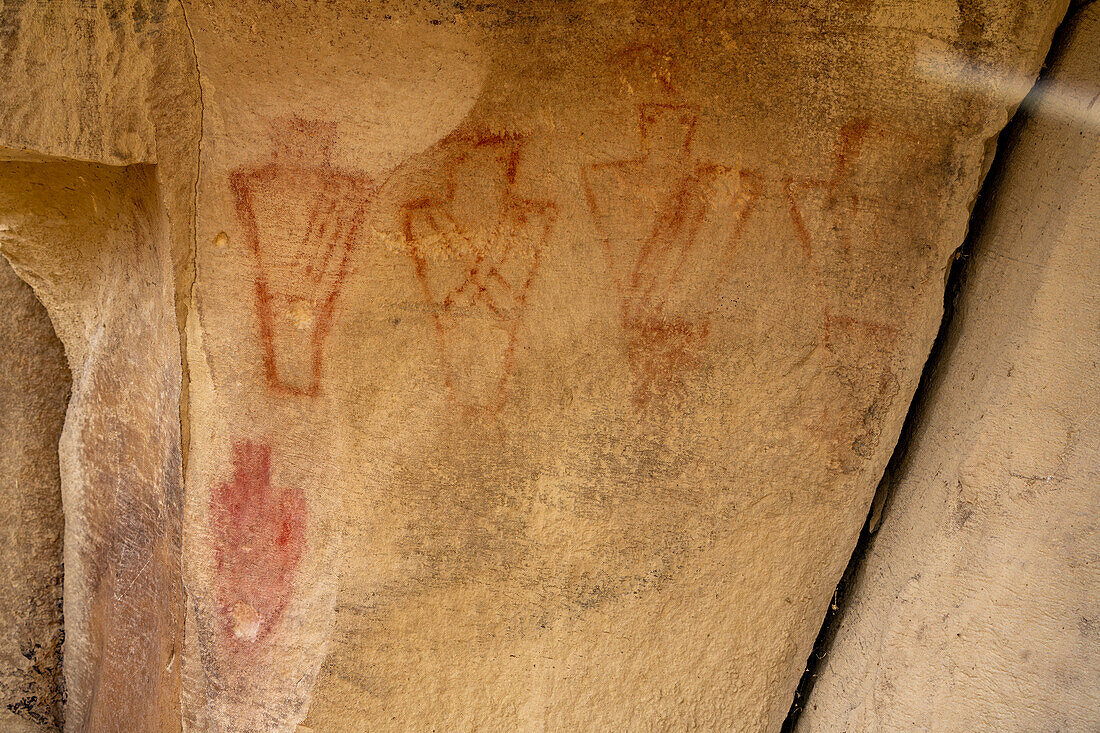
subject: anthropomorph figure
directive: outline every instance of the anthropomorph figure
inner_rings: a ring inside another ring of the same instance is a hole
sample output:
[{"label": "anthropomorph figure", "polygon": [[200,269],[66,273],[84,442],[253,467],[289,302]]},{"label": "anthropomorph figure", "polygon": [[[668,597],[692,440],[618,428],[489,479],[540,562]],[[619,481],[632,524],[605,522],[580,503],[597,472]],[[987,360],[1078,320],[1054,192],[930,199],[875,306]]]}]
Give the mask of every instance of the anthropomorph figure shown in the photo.
[{"label": "anthropomorph figure", "polygon": [[[587,203],[603,243],[609,268],[621,300],[621,322],[635,379],[634,402],[642,408],[656,398],[682,391],[685,372],[690,371],[710,329],[708,308],[682,307],[685,302],[705,300],[693,295],[712,290],[721,282],[729,264],[720,260],[737,244],[761,190],[757,174],[739,170],[697,157],[693,149],[698,115],[695,106],[674,101],[647,101],[636,104],[639,153],[635,156],[590,164],[581,170]],[[654,73],[658,93],[674,100],[678,95],[667,74],[667,55],[656,56],[664,62]],[[712,224],[725,207],[731,224],[715,234]],[[637,63],[638,53],[624,55]]]},{"label": "anthropomorph figure", "polygon": [[451,399],[464,411],[498,412],[505,403],[518,332],[525,311],[529,292],[537,273],[542,249],[554,223],[557,209],[552,202],[524,197],[516,191],[517,174],[524,143],[518,136],[457,136],[449,141],[443,168],[443,191],[407,202],[402,211],[402,224],[407,247],[425,300],[429,304],[442,359],[443,379]]},{"label": "anthropomorph figure", "polygon": [[264,374],[268,387],[276,393],[313,397],[320,392],[324,343],[332,324],[338,299],[349,270],[350,257],[362,234],[363,222],[377,188],[365,175],[338,169],[331,164],[331,149],[336,137],[336,124],[294,118],[279,121],[274,128],[271,160],[258,166],[240,168],[229,175],[238,217],[256,266],[254,294]]}]

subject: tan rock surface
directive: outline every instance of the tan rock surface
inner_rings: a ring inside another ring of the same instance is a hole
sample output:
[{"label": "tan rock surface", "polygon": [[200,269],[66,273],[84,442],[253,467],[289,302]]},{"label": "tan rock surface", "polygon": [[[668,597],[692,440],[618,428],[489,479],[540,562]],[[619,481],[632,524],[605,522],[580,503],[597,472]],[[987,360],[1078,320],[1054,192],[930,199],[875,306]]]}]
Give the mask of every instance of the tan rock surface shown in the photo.
[{"label": "tan rock surface", "polygon": [[0,159],[15,158],[62,157],[116,164],[149,163],[156,161],[154,122],[149,103],[154,81],[154,47],[163,16],[179,6],[170,0],[150,0],[85,2],[81,0],[5,0],[0,6],[0,79],[4,79],[3,103],[0,107]]},{"label": "tan rock surface", "polygon": [[[0,6],[0,72],[4,81],[0,119],[0,159],[35,162],[0,168],[0,246],[51,311],[76,379],[60,450],[65,513],[65,615],[67,638],[64,650],[67,727],[76,730],[174,730],[180,725],[183,600],[180,576],[181,512],[181,329],[193,278],[193,203],[200,107],[193,51],[181,4],[170,0],[89,3],[9,1]],[[66,158],[116,164],[157,162],[157,166],[116,168],[66,162]]]},{"label": "tan rock surface", "polygon": [[0,166],[0,249],[45,304],[65,349],[74,384],[59,449],[65,519],[64,564],[66,727],[75,730],[178,730],[182,649],[179,516],[181,497],[179,425],[180,356],[173,304],[173,275],[163,214],[151,166],[112,167],[83,163],[5,163]]},{"label": "tan rock surface", "polygon": [[63,522],[58,457],[58,444],[71,382],[62,349],[45,310],[28,287],[0,257],[0,590],[0,728],[7,731],[35,730],[40,726],[58,726],[62,711],[61,663],[62,631],[62,540]]},{"label": "tan rock surface", "polygon": [[[216,730],[511,729],[777,728],[893,445],[940,318],[945,268],[964,231],[990,145],[1020,93],[971,87],[965,63],[1033,77],[1066,3],[1017,2],[841,3],[423,3],[167,2],[138,29],[139,1],[72,6],[73,27],[50,32],[69,4],[4,4],[11,106],[0,118],[0,145],[24,158],[83,158],[130,167],[8,162],[0,171],[0,246],[51,312],[75,378],[60,460],[65,501],[67,726],[155,730]],[[185,462],[182,573],[187,592],[185,648],[180,647],[179,464]],[[42,93],[41,46],[85,49],[56,61],[61,82]]]},{"label": "tan rock surface", "polygon": [[1100,728],[1100,654],[1096,626],[1100,613],[1097,526],[1100,515],[1100,386],[1097,382],[1100,336],[1100,123],[1095,95],[1100,86],[1100,7],[1093,4],[1079,10],[1057,58],[1007,156],[977,243],[939,374],[922,410],[909,456],[893,486],[888,507],[798,730],[1081,731]]},{"label": "tan rock surface", "polygon": [[939,321],[946,264],[962,238],[990,140],[1016,100],[958,88],[957,58],[1034,75],[1062,7],[1036,3],[885,5],[715,5],[503,3],[477,9],[426,4],[320,6],[189,3],[205,111],[198,191],[196,302],[188,327],[191,423],[186,520],[189,609],[185,715],[197,728],[315,730],[777,728],[893,445]]}]

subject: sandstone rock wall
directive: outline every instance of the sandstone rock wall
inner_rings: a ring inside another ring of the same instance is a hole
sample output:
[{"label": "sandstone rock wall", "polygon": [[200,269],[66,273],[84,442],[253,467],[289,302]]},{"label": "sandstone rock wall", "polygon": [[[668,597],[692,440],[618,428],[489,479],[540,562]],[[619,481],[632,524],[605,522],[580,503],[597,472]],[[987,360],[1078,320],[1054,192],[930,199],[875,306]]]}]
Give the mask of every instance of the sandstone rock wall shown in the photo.
[{"label": "sandstone rock wall", "polygon": [[[72,5],[73,26],[51,32],[66,3],[4,4],[10,108],[0,118],[0,145],[14,161],[0,167],[0,248],[47,306],[75,380],[60,455],[65,508],[67,726],[218,730],[508,729],[778,728],[898,433],[940,319],[945,269],[959,244],[995,138],[1024,90],[977,84],[994,68],[1028,85],[1066,5],[1046,2],[695,2],[301,3],[132,1]],[[42,45],[79,50],[57,62],[59,83],[43,93]]]},{"label": "sandstone rock wall", "polygon": [[58,727],[62,717],[61,653],[64,636],[62,624],[62,543],[63,521],[57,447],[69,393],[70,379],[61,345],[45,311],[32,292],[5,261],[0,261],[0,589],[0,723],[4,730],[15,731]]},{"label": "sandstone rock wall", "polygon": [[0,108],[0,157],[31,158],[50,156],[115,164],[150,163],[156,160],[154,122],[148,101],[153,94],[157,31],[175,3],[165,0],[83,2],[79,0],[5,0],[0,7],[0,78],[4,79],[4,103]]},{"label": "sandstone rock wall", "polygon": [[1100,468],[1100,386],[1097,382],[1100,335],[1100,122],[1095,95],[1100,85],[1100,8],[1093,3],[1076,12],[1045,82],[1031,95],[1027,120],[1008,149],[975,248],[940,371],[921,411],[911,452],[892,488],[889,506],[798,729],[805,731],[893,729],[952,730],[1095,730],[1100,724],[1100,664],[1097,660],[1097,570]]},{"label": "sandstone rock wall", "polygon": [[165,222],[151,166],[113,167],[87,163],[8,163],[0,164],[0,248],[19,274],[32,285],[49,312],[65,349],[73,384],[59,450],[65,520],[64,583],[66,726],[75,730],[171,730],[179,725],[179,658],[182,653],[182,589],[180,579],[180,516],[181,494],[179,396],[182,380]]},{"label": "sandstone rock wall", "polygon": [[[1015,101],[959,85],[958,60],[1033,75],[1059,13],[1051,6],[926,4],[909,16],[884,7],[782,5],[728,6],[505,4],[474,9],[410,4],[392,11],[239,4],[190,6],[205,108],[196,216],[197,280],[188,343],[192,416],[186,517],[189,608],[186,715],[197,726],[257,727],[301,719],[313,729],[634,728],[682,720],[713,728],[775,728],[783,718],[823,610],[849,555],[939,323],[945,268],[962,236],[991,140]],[[239,526],[275,533],[254,551]]]}]

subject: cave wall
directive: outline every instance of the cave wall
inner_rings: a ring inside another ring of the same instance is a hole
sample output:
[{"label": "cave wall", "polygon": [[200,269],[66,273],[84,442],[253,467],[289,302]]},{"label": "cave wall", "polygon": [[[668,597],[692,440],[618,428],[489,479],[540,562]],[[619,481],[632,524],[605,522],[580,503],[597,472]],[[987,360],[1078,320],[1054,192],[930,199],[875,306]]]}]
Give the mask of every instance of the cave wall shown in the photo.
[{"label": "cave wall", "polygon": [[64,638],[62,610],[62,533],[64,528],[57,449],[70,388],[70,378],[62,348],[46,312],[29,287],[5,261],[0,261],[0,589],[0,721],[0,726],[11,731],[36,730],[40,727],[56,728],[62,720],[61,650]]},{"label": "cave wall", "polygon": [[80,730],[169,730],[179,726],[180,666],[182,643],[180,415],[181,363],[163,214],[151,166],[112,166],[74,162],[40,163],[0,162],[0,247],[17,272],[34,287],[62,341],[73,384],[58,449],[64,515],[64,669],[66,726]]},{"label": "cave wall", "polygon": [[[48,308],[75,379],[60,455],[65,512],[66,726],[209,730],[553,728],[631,728],[680,724],[746,730],[779,728],[837,580],[846,566],[940,323],[945,276],[999,133],[1040,67],[1065,2],[809,3],[500,3],[26,2],[0,10],[6,109],[0,120],[0,249]],[[1024,85],[982,86],[991,67]]]},{"label": "cave wall", "polygon": [[[820,618],[849,556],[938,326],[946,267],[962,236],[993,137],[1016,102],[951,83],[959,57],[1033,75],[1059,14],[1047,6],[990,6],[975,20],[951,5],[927,5],[901,29],[887,24],[888,9],[789,6],[604,9],[539,3],[467,11],[413,3],[394,13],[239,4],[191,8],[204,111],[196,228],[196,288],[188,339],[192,412],[186,517],[189,617],[185,713],[197,725],[257,726],[301,718],[311,728],[630,727],[688,716],[704,727],[775,728],[784,717]],[[239,525],[271,527],[266,550],[252,550]],[[241,510],[240,496],[263,497]]]}]

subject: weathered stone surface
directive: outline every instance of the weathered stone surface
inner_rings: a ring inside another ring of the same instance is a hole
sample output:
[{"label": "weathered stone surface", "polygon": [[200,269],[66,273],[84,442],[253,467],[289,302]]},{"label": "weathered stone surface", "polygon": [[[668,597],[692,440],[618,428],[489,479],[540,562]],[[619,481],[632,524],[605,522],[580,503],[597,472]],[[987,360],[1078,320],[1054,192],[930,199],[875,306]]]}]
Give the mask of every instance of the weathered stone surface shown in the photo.
[{"label": "weathered stone surface", "polygon": [[[96,50],[88,74],[34,99],[43,72],[33,59],[63,5],[6,5],[14,111],[0,121],[0,144],[27,157],[82,157],[130,166],[7,163],[0,172],[2,248],[49,309],[75,377],[60,456],[66,515],[67,726],[161,730],[219,730],[508,729],[777,728],[894,442],[939,321],[945,267],[962,236],[990,145],[1018,97],[963,85],[960,62],[1033,76],[1065,2],[830,3],[781,2],[441,3],[169,2],[139,30],[136,0],[73,9],[83,26],[57,32],[57,46],[77,40]],[[181,561],[188,606],[181,643]]]},{"label": "weathered stone surface", "polygon": [[179,526],[181,487],[179,424],[180,357],[173,303],[173,276],[163,215],[151,166],[112,167],[79,163],[7,163],[0,165],[0,248],[46,306],[66,351],[74,382],[59,451],[65,518],[64,563],[66,726],[75,730],[171,730],[179,728],[180,658],[182,651],[182,599]]},{"label": "weathered stone surface", "polygon": [[989,146],[1017,99],[959,86],[959,60],[1034,75],[1064,3],[809,4],[501,3],[483,5],[194,3],[187,6],[201,76],[204,116],[196,211],[197,277],[187,341],[191,400],[186,509],[188,613],[184,714],[197,728],[292,730],[298,720],[316,730],[627,729],[683,725],[714,729],[777,729],[894,442],[940,318],[945,268],[963,234]]},{"label": "weathered stone surface", "polygon": [[0,159],[58,157],[117,164],[148,163],[156,161],[155,128],[149,102],[154,81],[156,33],[166,14],[179,9],[173,0],[102,0],[94,3],[83,0],[4,0],[0,5],[0,79],[4,80],[3,103],[0,107]]},{"label": "weathered stone surface", "polygon": [[45,311],[26,285],[0,257],[0,728],[8,732],[59,726],[62,710],[61,662],[62,632],[62,539],[63,523],[58,457],[58,443],[71,382],[61,346]]},{"label": "weathered stone surface", "polygon": [[977,242],[942,365],[920,415],[910,454],[892,488],[889,506],[798,729],[805,731],[870,730],[960,730],[1080,731],[1100,728],[1100,654],[1096,626],[1100,612],[1097,533],[1100,474],[1100,387],[1097,383],[1100,336],[1100,123],[1095,94],[1100,85],[1100,7],[1092,3],[1077,12],[1046,82],[1033,93],[1029,116],[1009,149]]},{"label": "weathered stone surface", "polygon": [[[181,567],[181,436],[182,330],[193,278],[193,207],[200,106],[192,45],[181,3],[165,0],[85,3],[63,2],[7,2],[0,6],[0,72],[5,80],[0,125],[0,159],[36,161],[34,165],[7,164],[0,172],[0,216],[5,227],[0,245],[49,308],[76,376],[61,452],[65,512],[65,600],[67,640],[64,652],[67,727],[84,730],[171,730],[180,728],[180,673],[183,642]],[[67,158],[121,164],[157,161],[156,167],[111,168],[63,162]]]}]

